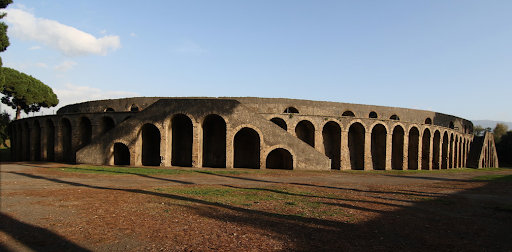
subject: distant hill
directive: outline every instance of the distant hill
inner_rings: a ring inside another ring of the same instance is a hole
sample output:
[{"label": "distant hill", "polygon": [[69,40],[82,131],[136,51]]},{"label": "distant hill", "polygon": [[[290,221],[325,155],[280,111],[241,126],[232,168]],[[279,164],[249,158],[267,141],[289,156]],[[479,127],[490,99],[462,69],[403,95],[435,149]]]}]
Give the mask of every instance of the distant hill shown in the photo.
[{"label": "distant hill", "polygon": [[509,130],[512,130],[512,122],[495,121],[489,120],[472,120],[472,121],[474,125],[475,126],[479,125],[483,127],[483,128],[487,128],[488,127],[493,128],[495,127],[497,123],[502,123],[508,125]]}]

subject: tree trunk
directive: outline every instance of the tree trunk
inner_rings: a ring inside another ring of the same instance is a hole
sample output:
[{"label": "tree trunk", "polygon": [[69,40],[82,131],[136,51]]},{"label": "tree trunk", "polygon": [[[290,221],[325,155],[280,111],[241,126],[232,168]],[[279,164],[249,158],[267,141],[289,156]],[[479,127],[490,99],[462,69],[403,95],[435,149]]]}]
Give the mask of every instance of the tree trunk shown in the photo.
[{"label": "tree trunk", "polygon": [[18,105],[16,111],[16,120],[21,119],[21,106]]}]

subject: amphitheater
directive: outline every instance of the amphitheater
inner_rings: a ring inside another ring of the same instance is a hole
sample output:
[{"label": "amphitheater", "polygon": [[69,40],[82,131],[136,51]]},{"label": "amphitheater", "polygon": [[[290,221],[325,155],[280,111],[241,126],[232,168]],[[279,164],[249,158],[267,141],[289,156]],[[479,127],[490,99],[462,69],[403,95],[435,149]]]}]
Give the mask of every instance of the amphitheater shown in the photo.
[{"label": "amphitheater", "polygon": [[429,111],[379,106],[289,99],[244,97],[200,98],[139,97],[110,100],[93,101],[69,105],[59,109],[55,115],[38,116],[17,120],[10,124],[12,161],[44,161],[102,165],[235,168],[309,170],[419,170],[445,169],[464,167],[498,167],[494,141],[490,133],[480,137],[473,136],[473,122],[455,116]]}]

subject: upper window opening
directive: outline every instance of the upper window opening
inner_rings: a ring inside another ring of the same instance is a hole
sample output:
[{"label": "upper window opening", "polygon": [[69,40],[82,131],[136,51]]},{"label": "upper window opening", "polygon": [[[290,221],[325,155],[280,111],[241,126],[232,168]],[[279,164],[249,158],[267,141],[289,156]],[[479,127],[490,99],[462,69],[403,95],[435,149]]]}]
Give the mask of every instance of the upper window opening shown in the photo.
[{"label": "upper window opening", "polygon": [[455,127],[454,128],[454,124],[455,123],[451,122],[450,121],[449,128],[454,129]]},{"label": "upper window opening", "polygon": [[377,113],[373,111],[369,113],[369,118],[378,118]]},{"label": "upper window opening", "polygon": [[398,116],[398,115],[395,114],[391,116],[390,119],[393,120],[400,120]]},{"label": "upper window opening", "polygon": [[355,115],[352,111],[348,110],[344,112],[343,112],[342,116],[355,117]]},{"label": "upper window opening", "polygon": [[139,110],[139,109],[137,105],[133,104],[130,109],[131,112],[138,112]]},{"label": "upper window opening", "polygon": [[283,113],[299,113],[299,112],[296,108],[292,107],[288,107],[288,109],[287,107]]},{"label": "upper window opening", "polygon": [[425,120],[425,124],[432,124],[432,119],[430,118],[426,118]]},{"label": "upper window opening", "polygon": [[112,112],[116,111],[112,108],[110,107],[108,108],[107,108],[103,111],[108,112]]}]

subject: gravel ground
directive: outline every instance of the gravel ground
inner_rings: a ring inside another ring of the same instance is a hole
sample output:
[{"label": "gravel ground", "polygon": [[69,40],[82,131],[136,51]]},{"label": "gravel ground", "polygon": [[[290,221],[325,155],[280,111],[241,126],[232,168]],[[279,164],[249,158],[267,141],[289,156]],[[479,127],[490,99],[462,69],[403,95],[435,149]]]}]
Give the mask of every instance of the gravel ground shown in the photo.
[{"label": "gravel ground", "polygon": [[415,251],[512,251],[512,182],[491,182],[468,180],[472,177],[490,174],[512,175],[512,170],[494,172],[420,173],[404,175],[365,173],[274,171],[258,174],[235,174],[131,175],[105,175],[63,172],[54,168],[63,165],[50,163],[1,163],[0,251]]}]

